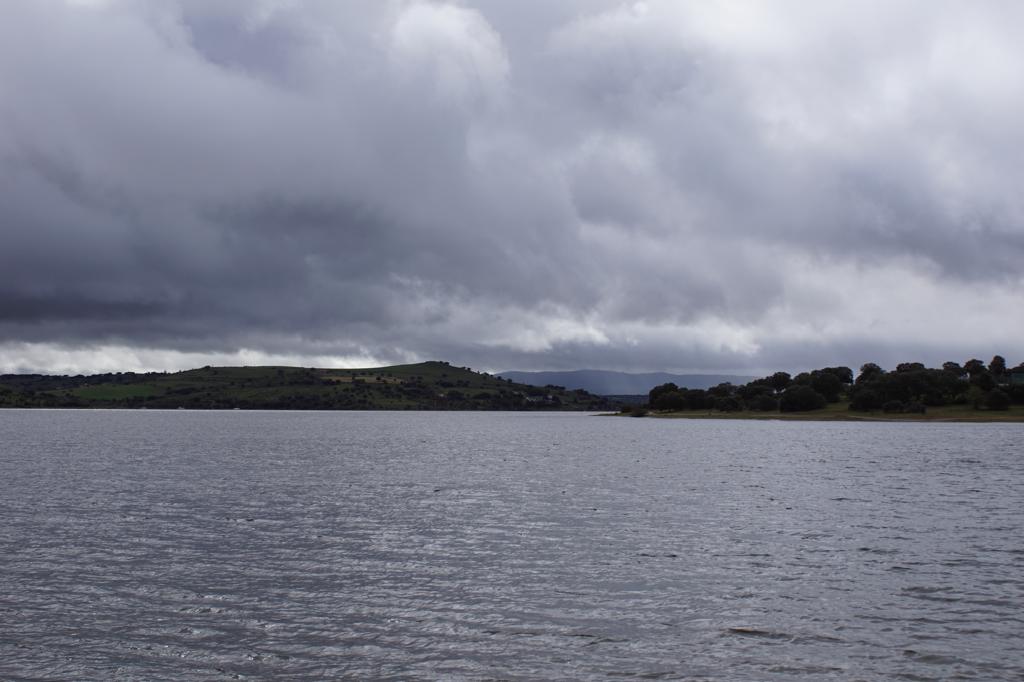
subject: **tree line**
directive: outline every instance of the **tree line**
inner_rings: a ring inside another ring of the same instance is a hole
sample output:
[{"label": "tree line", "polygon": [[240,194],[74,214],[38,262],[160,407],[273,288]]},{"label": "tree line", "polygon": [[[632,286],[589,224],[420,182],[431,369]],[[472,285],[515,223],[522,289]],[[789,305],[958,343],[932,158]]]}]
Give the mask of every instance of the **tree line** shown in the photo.
[{"label": "tree line", "polygon": [[964,363],[946,362],[939,368],[929,368],[918,362],[904,362],[890,372],[874,363],[865,363],[855,377],[852,368],[842,366],[817,369],[792,376],[784,371],[740,385],[726,383],[707,389],[690,389],[667,383],[654,387],[648,394],[648,408],[660,411],[711,410],[725,412],[749,411],[766,412],[800,412],[821,409],[832,403],[849,401],[849,409],[862,412],[879,411],[890,413],[923,413],[930,407],[950,405],[969,405],[977,409],[1008,410],[1012,404],[1024,404],[1024,362],[1010,370],[1003,356],[997,355],[986,365],[982,360],[972,359]]}]

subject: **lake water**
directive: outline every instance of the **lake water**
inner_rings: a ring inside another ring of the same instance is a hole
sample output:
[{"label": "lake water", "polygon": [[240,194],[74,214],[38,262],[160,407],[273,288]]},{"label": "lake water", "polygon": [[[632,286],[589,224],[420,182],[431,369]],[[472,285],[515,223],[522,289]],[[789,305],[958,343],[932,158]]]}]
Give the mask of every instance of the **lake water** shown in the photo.
[{"label": "lake water", "polygon": [[477,413],[328,413],[101,411],[0,411],[0,680],[424,679],[511,680],[652,679],[719,680],[1024,680],[1024,424],[868,424],[614,419],[575,414]]}]

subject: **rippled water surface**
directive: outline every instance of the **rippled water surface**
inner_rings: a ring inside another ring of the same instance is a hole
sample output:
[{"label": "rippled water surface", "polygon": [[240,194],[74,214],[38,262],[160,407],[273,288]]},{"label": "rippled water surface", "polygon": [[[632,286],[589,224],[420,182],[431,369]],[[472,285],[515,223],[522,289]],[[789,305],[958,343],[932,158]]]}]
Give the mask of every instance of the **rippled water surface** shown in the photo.
[{"label": "rippled water surface", "polygon": [[1024,675],[1024,429],[1021,425],[865,424],[613,419],[574,414],[0,411],[0,680],[355,679],[1021,680]]}]

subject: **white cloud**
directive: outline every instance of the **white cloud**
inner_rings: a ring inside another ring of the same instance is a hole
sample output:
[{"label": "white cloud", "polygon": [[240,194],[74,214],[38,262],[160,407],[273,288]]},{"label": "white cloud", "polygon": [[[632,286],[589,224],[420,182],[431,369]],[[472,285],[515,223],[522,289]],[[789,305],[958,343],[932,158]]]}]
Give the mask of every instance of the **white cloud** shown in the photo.
[{"label": "white cloud", "polygon": [[472,106],[501,98],[509,70],[509,64],[499,35],[478,11],[451,4],[428,2],[412,2],[400,13],[391,31],[391,52],[405,87],[416,89],[419,82],[426,82],[437,96],[461,106]]},{"label": "white cloud", "polygon": [[0,373],[48,373],[72,375],[93,373],[177,371],[209,365],[216,366],[294,366],[332,368],[357,368],[379,366],[385,363],[371,354],[341,356],[310,354],[279,354],[244,348],[229,353],[185,352],[169,349],[159,349],[122,345],[69,346],[57,343],[2,343],[0,347]]}]

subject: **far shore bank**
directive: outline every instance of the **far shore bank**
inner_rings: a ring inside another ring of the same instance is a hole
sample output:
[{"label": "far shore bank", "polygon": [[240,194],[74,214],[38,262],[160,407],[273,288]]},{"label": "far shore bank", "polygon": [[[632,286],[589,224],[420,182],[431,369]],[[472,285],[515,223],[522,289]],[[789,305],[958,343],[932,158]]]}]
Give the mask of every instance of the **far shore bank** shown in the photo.
[{"label": "far shore bank", "polygon": [[[962,423],[1024,423],[1024,406],[1014,406],[1004,411],[976,409],[969,406],[946,406],[930,408],[923,413],[886,413],[881,411],[859,412],[849,410],[848,402],[828,405],[825,409],[803,412],[760,412],[748,411],[726,412],[712,410],[648,411],[642,418],[669,419],[761,420],[796,421],[863,422]],[[637,417],[627,412],[613,415],[624,417]]]}]

